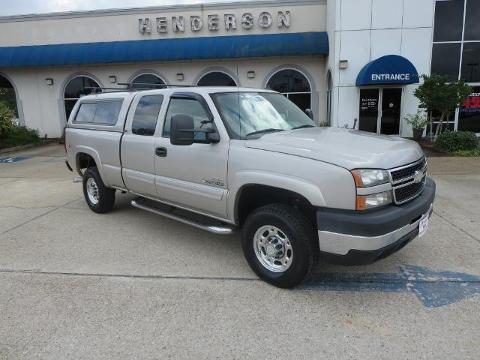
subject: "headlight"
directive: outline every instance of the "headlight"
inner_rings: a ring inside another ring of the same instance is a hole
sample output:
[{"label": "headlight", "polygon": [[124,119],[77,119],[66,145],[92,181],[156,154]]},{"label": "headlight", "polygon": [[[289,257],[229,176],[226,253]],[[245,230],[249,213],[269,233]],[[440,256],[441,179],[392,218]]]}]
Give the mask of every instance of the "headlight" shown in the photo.
[{"label": "headlight", "polygon": [[366,169],[358,169],[351,172],[354,178],[356,186],[362,188],[366,187],[370,187],[390,182],[389,181],[389,176],[388,172],[384,170]]},{"label": "headlight", "polygon": [[392,201],[392,191],[387,191],[379,193],[366,195],[357,195],[356,200],[356,210],[365,210],[382,206],[390,204]]}]

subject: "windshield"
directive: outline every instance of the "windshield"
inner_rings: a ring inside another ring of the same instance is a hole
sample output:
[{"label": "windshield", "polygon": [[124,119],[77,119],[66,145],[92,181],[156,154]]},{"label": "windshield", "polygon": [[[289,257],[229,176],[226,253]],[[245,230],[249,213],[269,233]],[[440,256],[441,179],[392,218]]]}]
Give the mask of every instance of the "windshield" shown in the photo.
[{"label": "windshield", "polygon": [[227,93],[222,93],[212,94],[212,97],[233,139],[254,139],[271,132],[290,130],[305,127],[315,127],[314,122],[301,110],[293,103],[281,94],[256,92],[231,92]]}]

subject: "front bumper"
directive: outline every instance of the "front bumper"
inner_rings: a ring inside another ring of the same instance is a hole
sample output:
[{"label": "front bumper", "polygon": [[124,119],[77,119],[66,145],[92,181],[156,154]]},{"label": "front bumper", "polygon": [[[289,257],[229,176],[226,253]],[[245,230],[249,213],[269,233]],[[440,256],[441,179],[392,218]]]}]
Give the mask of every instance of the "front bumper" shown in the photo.
[{"label": "front bumper", "polygon": [[364,212],[329,209],[318,209],[317,214],[317,221],[320,250],[325,258],[331,262],[352,265],[371,263],[387,256],[399,250],[418,235],[420,218],[427,213],[430,217],[433,210],[433,203],[435,196],[436,186],[432,179],[427,178],[424,190],[420,196],[413,200],[400,206],[391,205],[382,209]]}]

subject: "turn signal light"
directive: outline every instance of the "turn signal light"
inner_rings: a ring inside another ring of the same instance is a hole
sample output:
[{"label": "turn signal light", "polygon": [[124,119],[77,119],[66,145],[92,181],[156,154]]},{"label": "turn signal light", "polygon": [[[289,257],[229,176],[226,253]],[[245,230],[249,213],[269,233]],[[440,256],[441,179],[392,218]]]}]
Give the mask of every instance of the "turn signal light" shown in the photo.
[{"label": "turn signal light", "polygon": [[360,211],[378,207],[387,205],[392,203],[392,193],[393,192],[389,191],[379,193],[366,195],[357,195],[356,200],[356,210],[360,210]]}]

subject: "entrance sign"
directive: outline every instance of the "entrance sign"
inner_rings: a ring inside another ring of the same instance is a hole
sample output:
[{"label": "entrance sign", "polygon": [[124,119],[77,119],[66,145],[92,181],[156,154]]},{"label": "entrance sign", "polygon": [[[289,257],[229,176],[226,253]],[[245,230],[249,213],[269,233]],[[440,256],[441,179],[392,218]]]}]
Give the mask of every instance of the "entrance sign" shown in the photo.
[{"label": "entrance sign", "polygon": [[365,65],[358,75],[356,82],[356,86],[381,85],[386,85],[411,84],[419,82],[419,75],[414,65],[407,59],[401,56],[395,55],[388,55],[379,58]]},{"label": "entrance sign", "polygon": [[265,11],[256,16],[249,12],[242,14],[240,18],[233,14],[209,14],[204,18],[198,15],[193,15],[189,17],[181,16],[171,16],[173,17],[160,16],[153,18],[146,17],[138,19],[138,28],[141,35],[148,35],[154,32],[161,34],[165,34],[171,31],[174,33],[183,33],[188,29],[195,33],[200,31],[204,28],[211,32],[216,32],[223,26],[226,31],[234,31],[238,29],[249,30],[256,26],[263,29],[268,29],[272,27],[275,21],[277,29],[287,29],[290,27],[291,19],[290,11],[279,11],[275,14]]}]

